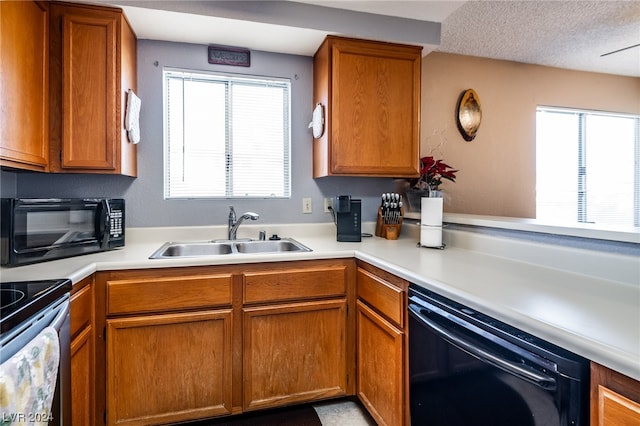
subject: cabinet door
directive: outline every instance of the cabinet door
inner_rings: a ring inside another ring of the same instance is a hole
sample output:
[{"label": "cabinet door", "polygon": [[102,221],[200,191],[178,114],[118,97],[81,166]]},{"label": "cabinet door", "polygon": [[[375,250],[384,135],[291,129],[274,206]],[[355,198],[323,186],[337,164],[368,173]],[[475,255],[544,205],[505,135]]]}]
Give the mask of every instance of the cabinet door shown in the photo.
[{"label": "cabinet door", "polygon": [[591,367],[591,426],[637,426],[640,422],[640,382],[629,377],[592,362]]},{"label": "cabinet door", "polygon": [[608,388],[600,385],[598,391],[599,396],[597,401],[598,406],[599,416],[595,425],[602,426],[622,426],[626,425],[631,426],[640,424],[640,403],[631,400]]},{"label": "cabinet door", "polygon": [[67,3],[52,3],[50,26],[50,105],[51,117],[50,170],[56,172],[121,174],[133,176],[137,175],[136,145],[127,142],[124,120],[127,89],[136,90],[136,38],[120,9],[88,5],[74,5]]},{"label": "cabinet door", "polygon": [[244,400],[244,410],[253,410],[339,396],[346,395],[347,380],[346,301],[342,300],[322,301],[289,304],[272,307],[244,308],[244,326],[243,366]]},{"label": "cabinet door", "polygon": [[70,309],[71,359],[71,389],[72,417],[72,425],[90,425],[94,424],[93,408],[95,391],[94,349],[95,345],[95,337],[93,319],[93,308],[94,304],[93,289],[93,284],[89,278],[86,285],[82,282],[75,284],[74,290],[76,286],[81,287],[79,291],[75,291],[71,296]]},{"label": "cabinet door", "polygon": [[329,36],[314,57],[314,101],[326,105],[326,133],[314,141],[314,177],[330,175],[383,176],[396,177],[416,177],[419,173],[419,140],[421,48],[394,44],[341,38]]},{"label": "cabinet door", "polygon": [[215,310],[199,312],[133,317],[107,320],[107,419],[109,425],[148,425],[183,421],[209,417],[231,413],[232,383],[232,310]]},{"label": "cabinet door", "polygon": [[94,384],[93,363],[94,332],[92,327],[88,325],[71,343],[71,392],[72,414],[72,425],[90,425],[94,424],[93,417],[93,398],[94,392],[93,388]]},{"label": "cabinet door", "polygon": [[357,355],[358,359],[357,376],[357,393],[360,400],[379,425],[399,426],[404,424],[405,385],[404,380],[404,335],[402,331],[376,313],[363,303],[358,300],[357,305]]},{"label": "cabinet door", "polygon": [[1,1],[0,6],[0,90],[0,97],[2,104],[0,111],[0,165],[24,169],[44,171],[48,169],[49,149],[49,116],[48,27],[48,8],[46,3],[30,1]]},{"label": "cabinet door", "polygon": [[80,14],[73,12],[64,15],[62,19],[63,37],[63,120],[61,168],[84,168],[112,170],[116,168],[116,136],[118,125],[116,121],[116,80],[117,76],[116,49],[118,21],[113,13],[104,13],[96,12]]}]

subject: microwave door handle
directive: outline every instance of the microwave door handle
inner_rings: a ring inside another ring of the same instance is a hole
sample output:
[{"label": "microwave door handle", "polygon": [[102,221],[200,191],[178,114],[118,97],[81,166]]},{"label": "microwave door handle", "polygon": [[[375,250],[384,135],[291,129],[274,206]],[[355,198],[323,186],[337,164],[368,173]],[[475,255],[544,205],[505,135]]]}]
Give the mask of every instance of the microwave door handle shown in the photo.
[{"label": "microwave door handle", "polygon": [[461,337],[447,330],[423,314],[421,309],[418,305],[409,304],[409,312],[412,317],[450,343],[480,360],[488,363],[507,372],[530,382],[544,389],[552,390],[556,388],[556,380],[552,377],[542,374],[531,369],[527,369],[520,365],[506,360],[502,357],[468,342]]},{"label": "microwave door handle", "polygon": [[108,200],[104,199],[100,201],[97,213],[96,222],[96,233],[101,249],[107,249],[108,247],[111,223],[110,219],[111,215],[110,206]]}]

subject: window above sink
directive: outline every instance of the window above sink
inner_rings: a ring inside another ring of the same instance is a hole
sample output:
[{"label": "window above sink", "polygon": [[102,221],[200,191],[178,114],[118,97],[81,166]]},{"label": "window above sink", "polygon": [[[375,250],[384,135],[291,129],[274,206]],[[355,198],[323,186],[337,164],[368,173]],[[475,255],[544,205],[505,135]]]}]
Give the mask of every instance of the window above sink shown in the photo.
[{"label": "window above sink", "polygon": [[165,68],[163,74],[164,92],[165,186],[164,199],[209,198],[289,198],[291,189],[290,156],[290,127],[291,81],[282,78],[260,77]]}]

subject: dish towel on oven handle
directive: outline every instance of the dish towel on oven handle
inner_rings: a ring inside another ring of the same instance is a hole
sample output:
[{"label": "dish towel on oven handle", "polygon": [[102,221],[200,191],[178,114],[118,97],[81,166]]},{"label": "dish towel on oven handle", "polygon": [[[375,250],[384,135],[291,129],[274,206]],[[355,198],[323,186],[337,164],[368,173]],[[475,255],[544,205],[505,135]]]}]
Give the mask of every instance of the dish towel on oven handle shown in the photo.
[{"label": "dish towel on oven handle", "polygon": [[127,93],[127,100],[125,118],[125,128],[127,131],[128,138],[131,143],[136,144],[140,141],[139,117],[141,106],[141,100],[130,88]]},{"label": "dish towel on oven handle", "polygon": [[52,327],[47,327],[39,333],[36,337],[17,353],[0,365],[0,424],[35,425],[47,425],[51,417],[51,408],[56,386],[60,356],[60,344],[56,329]]}]

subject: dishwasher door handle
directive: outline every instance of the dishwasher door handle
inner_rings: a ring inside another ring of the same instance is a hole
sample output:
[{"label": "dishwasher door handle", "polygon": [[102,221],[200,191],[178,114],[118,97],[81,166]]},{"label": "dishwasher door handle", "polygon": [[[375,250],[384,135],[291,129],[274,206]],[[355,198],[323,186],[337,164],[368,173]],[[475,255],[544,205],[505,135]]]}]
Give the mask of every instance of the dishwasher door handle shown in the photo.
[{"label": "dishwasher door handle", "polygon": [[467,341],[462,337],[448,330],[422,313],[421,306],[414,304],[409,304],[409,314],[422,324],[450,343],[471,355],[482,361],[492,365],[547,390],[554,390],[556,387],[556,380],[552,377],[543,374],[530,368],[526,368],[523,364],[517,364],[505,359],[501,356]]}]

